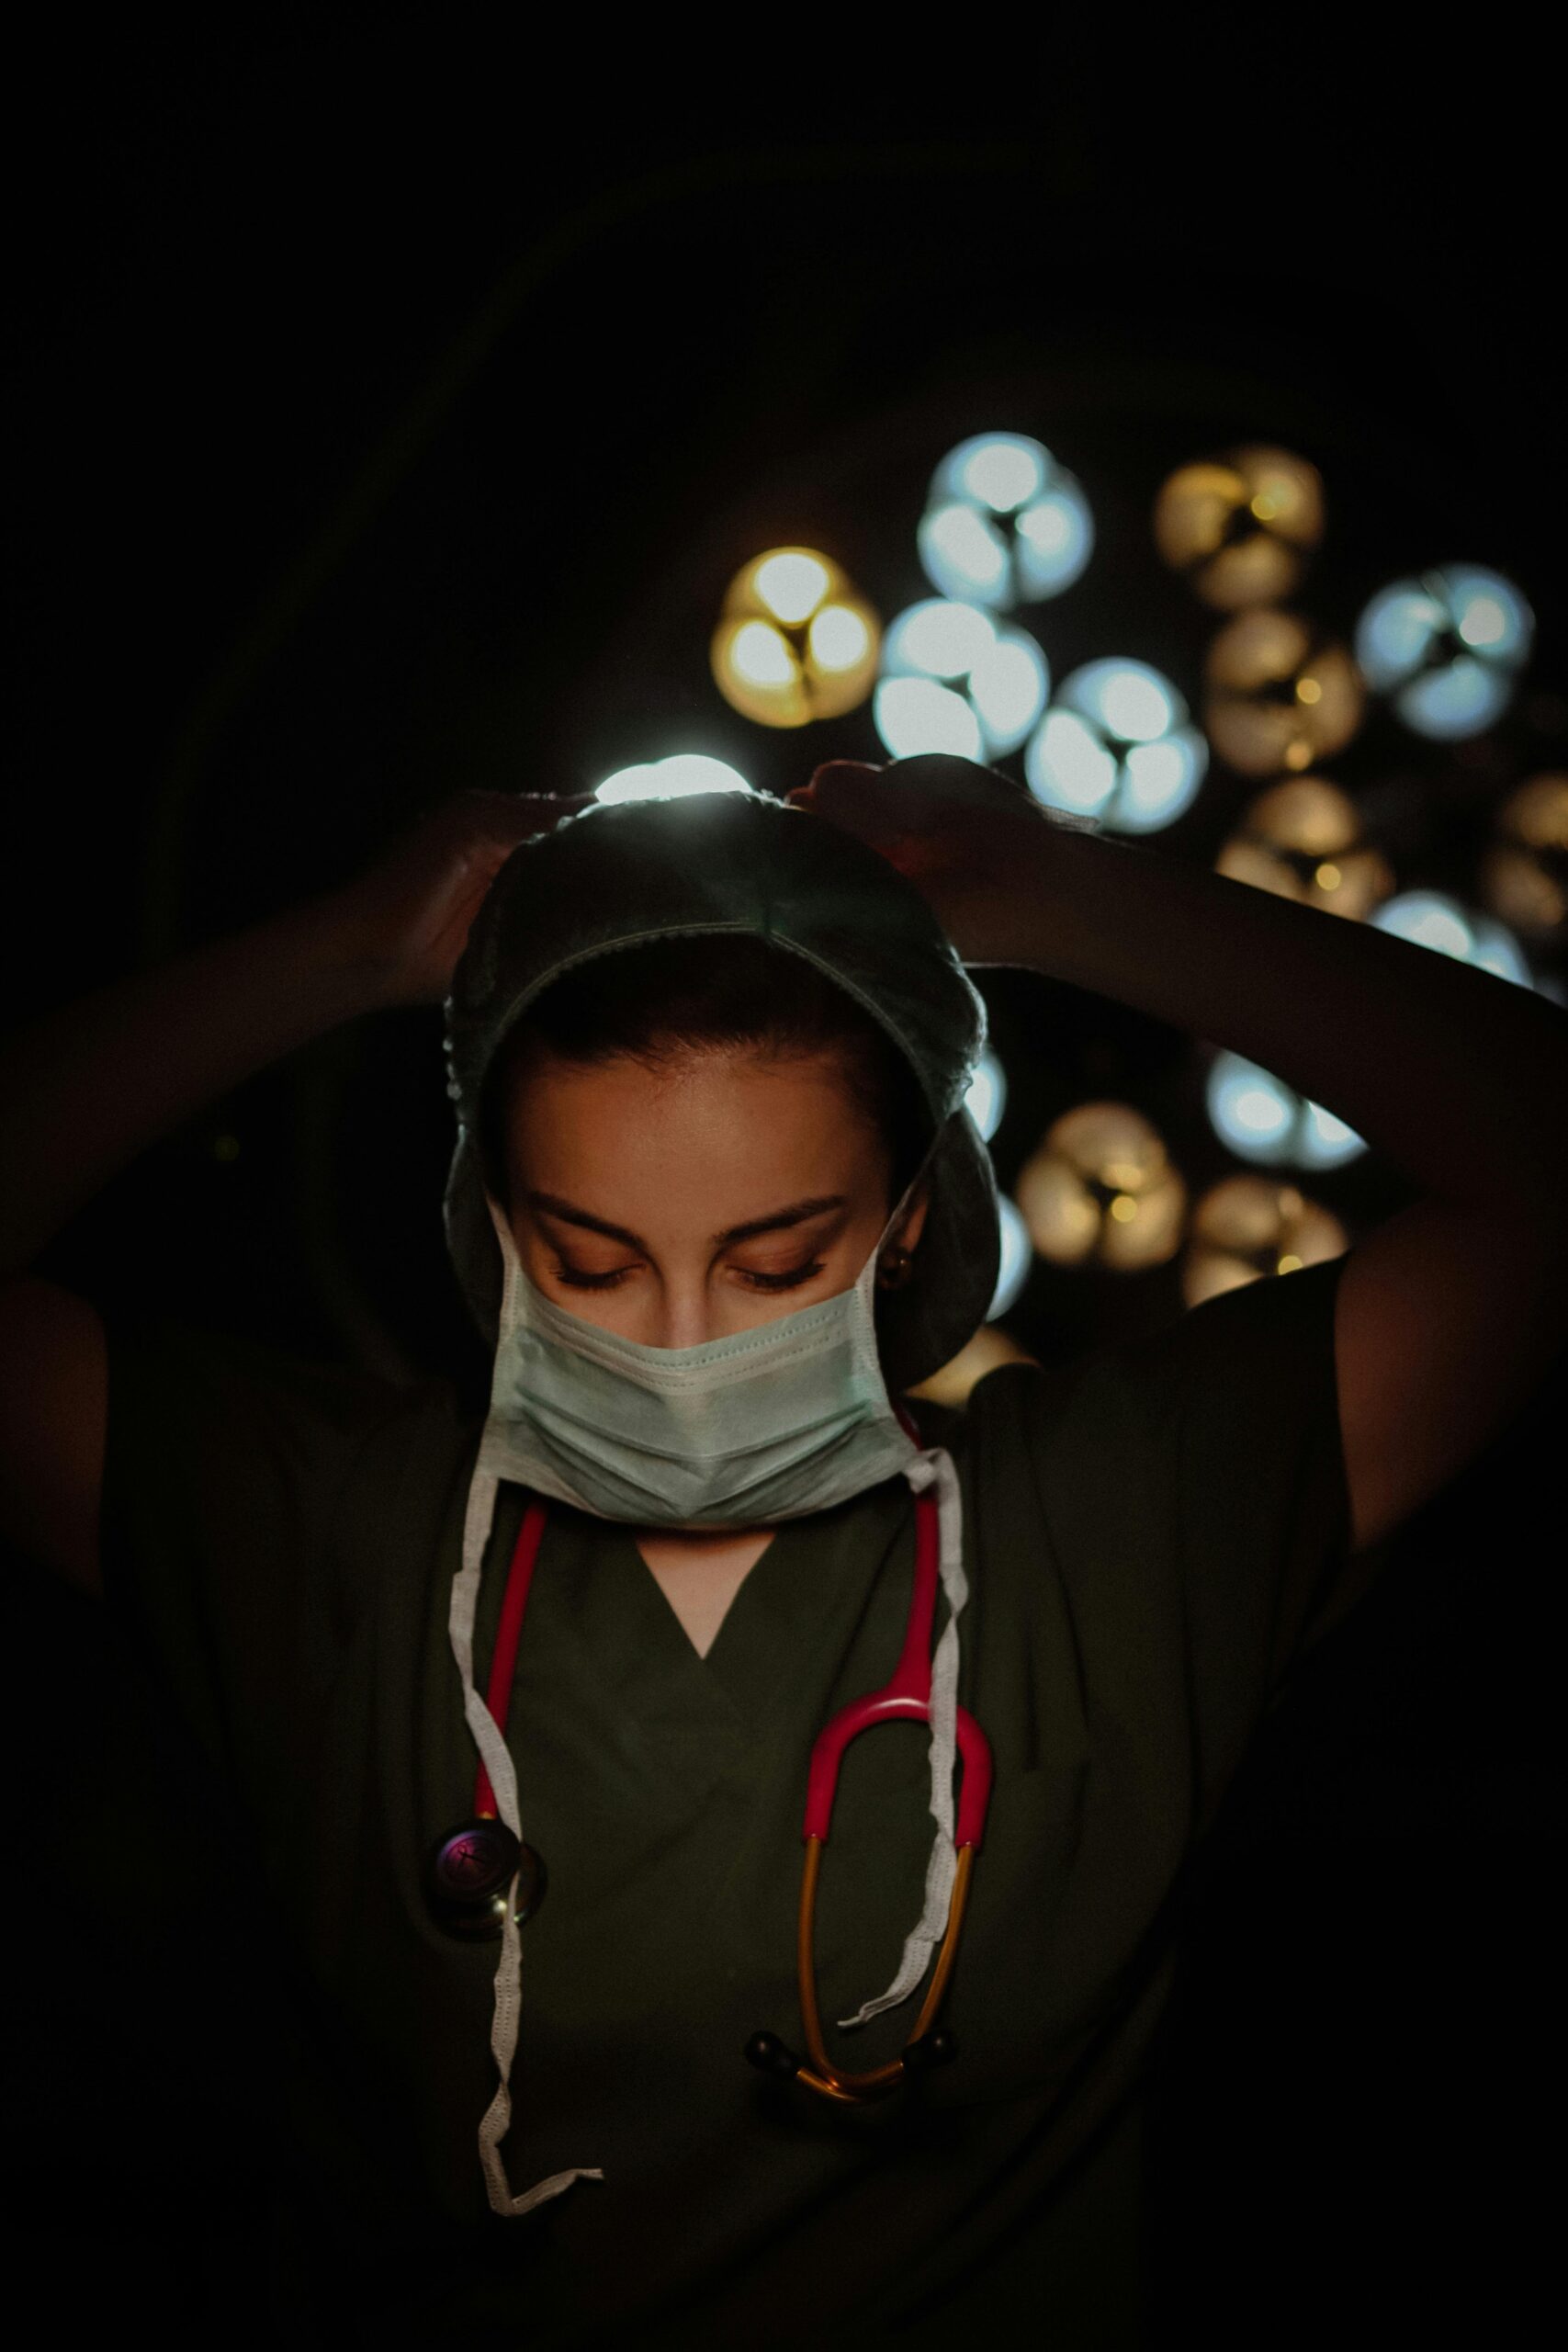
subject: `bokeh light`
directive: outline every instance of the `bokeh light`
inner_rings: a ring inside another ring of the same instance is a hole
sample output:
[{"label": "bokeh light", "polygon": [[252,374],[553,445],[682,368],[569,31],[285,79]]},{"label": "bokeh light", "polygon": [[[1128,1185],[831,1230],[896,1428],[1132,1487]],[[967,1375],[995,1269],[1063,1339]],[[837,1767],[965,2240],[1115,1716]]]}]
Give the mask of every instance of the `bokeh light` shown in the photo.
[{"label": "bokeh light", "polygon": [[882,742],[894,759],[937,752],[983,762],[1003,756],[1020,747],[1037,722],[1049,693],[1049,668],[1038,644],[1025,630],[1001,622],[973,603],[931,597],[900,612],[886,632],[872,715]]},{"label": "bokeh light", "polygon": [[1133,1272],[1168,1261],[1179,1249],[1188,1191],[1153,1124],[1136,1107],[1122,1102],[1095,1101],[1076,1106],[1055,1121],[1020,1174],[1014,1193],[1034,1250],[1051,1263],[1066,1266],[1093,1261],[1113,1272]]},{"label": "bokeh light", "polygon": [[911,1396],[955,1409],[965,1405],[974,1387],[987,1373],[1007,1363],[1037,1363],[1012,1335],[993,1323],[987,1323],[977,1331],[953,1359],[908,1392]]},{"label": "bokeh light", "polygon": [[635,764],[614,772],[596,787],[594,797],[602,802],[679,797],[699,793],[751,789],[746,778],[727,763],[706,755],[688,752],[671,754],[653,762]]},{"label": "bokeh light", "polygon": [[1412,889],[1387,899],[1370,918],[1375,926],[1403,939],[1433,949],[1517,984],[1534,987],[1533,974],[1520,946],[1506,925],[1495,918],[1467,908],[1453,895],[1432,889]]},{"label": "bokeh light", "polygon": [[1287,779],[1257,795],[1243,810],[1236,828],[1217,854],[1216,872],[1310,906],[1360,921],[1396,888],[1393,870],[1380,850],[1363,842],[1360,814],[1348,795],[1326,778],[1315,775]]},{"label": "bokeh light", "polygon": [[928,579],[940,594],[1000,611],[1056,596],[1081,577],[1094,551],[1094,528],[1089,503],[1080,485],[1043,444],[1030,435],[990,432],[970,437],[948,453],[935,471],[917,536],[919,558]]},{"label": "bokeh light", "polygon": [[1008,1312],[1022,1293],[1032,1264],[1032,1252],[1029,1231],[1016,1204],[1005,1194],[998,1195],[1001,1246],[998,1277],[986,1320],[992,1321]]},{"label": "bokeh light", "polygon": [[965,1096],[965,1106],[983,1139],[989,1142],[996,1133],[1004,1113],[1007,1100],[1007,1084],[1004,1072],[994,1052],[987,1048],[982,1052]]},{"label": "bokeh light", "polygon": [[1348,743],[1361,725],[1366,699],[1364,684],[1347,648],[1297,614],[1261,606],[1239,614],[1217,633],[1205,656],[1203,723],[1213,751],[1240,774],[1262,777],[1303,773]]},{"label": "bokeh light", "polygon": [[1180,1272],[1181,1292],[1188,1306],[1257,1280],[1276,1277],[1342,1255],[1350,1243],[1348,1234],[1337,1217],[1292,1186],[1246,1173],[1222,1179],[1194,1203]]},{"label": "bokeh light", "polygon": [[1248,445],[1214,458],[1186,464],[1168,476],[1156,497],[1153,517],[1154,538],[1160,556],[1213,607],[1228,611],[1279,602],[1293,594],[1303,575],[1306,555],[1321,541],[1324,528],[1323,483],[1315,467],[1291,452],[1268,445]]},{"label": "bokeh light", "polygon": [[1111,657],[1086,663],[1065,679],[1024,751],[1024,770],[1031,791],[1045,806],[1095,818],[1107,828],[1132,834],[1148,833],[1170,823],[1191,804],[1207,770],[1208,748],[1201,732],[1190,723],[1186,701],[1168,678],[1143,661]]},{"label": "bokeh light", "polygon": [[1500,574],[1475,565],[1450,564],[1396,581],[1375,594],[1362,611],[1354,637],[1357,661],[1369,687],[1388,698],[1396,715],[1416,733],[1436,741],[1463,740],[1483,731],[1498,718],[1511,699],[1517,675],[1529,657],[1534,636],[1534,615],[1519,590]]},{"label": "bokeh light", "polygon": [[1207,1112],[1215,1134],[1235,1156],[1263,1165],[1291,1165],[1317,1171],[1347,1164],[1366,1150],[1365,1140],[1325,1107],[1304,1099],[1277,1076],[1228,1049],[1216,1054],[1208,1074],[1205,1091]]},{"label": "bokeh light", "polygon": [[866,700],[876,676],[881,626],[874,611],[831,557],[807,547],[772,548],[742,567],[728,584],[721,617],[709,644],[712,673],[725,700],[740,714],[762,725],[786,729],[843,715]]},{"label": "bokeh light", "polygon": [[1509,794],[1495,811],[1494,839],[1483,854],[1478,879],[1480,894],[1489,912],[1540,947],[1559,946],[1568,938],[1568,773],[1548,772],[1527,780]]}]

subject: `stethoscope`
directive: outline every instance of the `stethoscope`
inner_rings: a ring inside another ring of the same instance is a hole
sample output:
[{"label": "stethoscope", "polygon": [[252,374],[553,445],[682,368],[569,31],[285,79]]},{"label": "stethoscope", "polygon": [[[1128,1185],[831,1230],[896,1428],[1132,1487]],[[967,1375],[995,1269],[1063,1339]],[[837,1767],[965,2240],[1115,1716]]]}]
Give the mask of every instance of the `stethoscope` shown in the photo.
[{"label": "stethoscope", "polygon": [[[954,1736],[963,1769],[954,1823],[956,1863],[945,1927],[932,1975],[911,2035],[900,2057],[867,2072],[845,2072],[829,2059],[823,2042],[815,1977],[814,1930],[817,1891],[843,1753],[851,1741],[867,1729],[894,1721],[931,1722],[931,1632],[939,1578],[940,1528],[935,1496],[929,1488],[917,1496],[915,1574],[903,1647],[888,1683],[844,1705],[819,1732],[811,1751],[803,1830],[805,1858],[797,1918],[797,1967],[800,2009],[809,2065],[774,2034],[761,2030],[749,2039],[742,2055],[763,2073],[792,2077],[828,2098],[855,2104],[888,2093],[907,2078],[955,2057],[955,2037],[934,2024],[952,1975],[994,1771],[988,1741],[971,1713],[957,1707]],[[481,1761],[477,1770],[473,1816],[438,1839],[427,1861],[424,1888],[432,1914],[445,1932],[465,1941],[492,1940],[503,1934],[509,1890],[516,1879],[513,1916],[520,1927],[538,1910],[548,1883],[544,1860],[498,1818],[492,1785]],[[504,1737],[522,1624],[546,1520],[546,1503],[530,1496],[510,1564],[487,1691],[489,1712]]]}]

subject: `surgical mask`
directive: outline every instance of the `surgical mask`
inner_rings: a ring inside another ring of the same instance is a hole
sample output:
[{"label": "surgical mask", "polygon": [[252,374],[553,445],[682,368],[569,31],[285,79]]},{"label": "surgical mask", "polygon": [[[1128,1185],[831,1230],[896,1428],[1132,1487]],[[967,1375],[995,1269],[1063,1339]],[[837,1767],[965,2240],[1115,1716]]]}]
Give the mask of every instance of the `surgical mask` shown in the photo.
[{"label": "surgical mask", "polygon": [[880,1254],[900,1221],[908,1195],[895,1209],[853,1285],[834,1296],[748,1330],[684,1349],[658,1349],[619,1336],[564,1310],[536,1289],[522,1267],[509,1223],[486,1192],[506,1272],[489,1416],[479,1467],[608,1520],[684,1528],[752,1527],[826,1509],[902,1470],[919,1449],[897,1419],[879,1362],[874,1307],[874,1279]]}]

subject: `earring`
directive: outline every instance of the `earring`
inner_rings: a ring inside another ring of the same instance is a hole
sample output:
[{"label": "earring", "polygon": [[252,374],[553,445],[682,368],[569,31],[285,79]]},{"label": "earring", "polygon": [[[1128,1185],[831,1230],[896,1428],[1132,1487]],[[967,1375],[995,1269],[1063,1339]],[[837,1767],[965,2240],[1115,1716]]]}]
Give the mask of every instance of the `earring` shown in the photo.
[{"label": "earring", "polygon": [[880,1287],[890,1290],[903,1287],[908,1280],[912,1266],[912,1253],[902,1246],[894,1245],[886,1253],[878,1271],[877,1282]]}]

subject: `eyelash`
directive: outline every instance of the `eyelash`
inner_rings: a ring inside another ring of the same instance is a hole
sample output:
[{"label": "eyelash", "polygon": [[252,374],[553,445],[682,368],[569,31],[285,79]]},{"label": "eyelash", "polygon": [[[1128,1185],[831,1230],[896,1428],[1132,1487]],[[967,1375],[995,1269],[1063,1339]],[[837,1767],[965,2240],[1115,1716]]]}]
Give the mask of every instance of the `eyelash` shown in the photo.
[{"label": "eyelash", "polygon": [[[748,1283],[763,1291],[772,1292],[784,1291],[803,1284],[823,1270],[824,1261],[814,1261],[781,1275],[768,1275],[750,1272],[744,1276]],[[555,1272],[558,1279],[567,1285],[602,1291],[616,1288],[633,1270],[628,1268],[598,1274],[587,1274],[558,1262]]]}]

